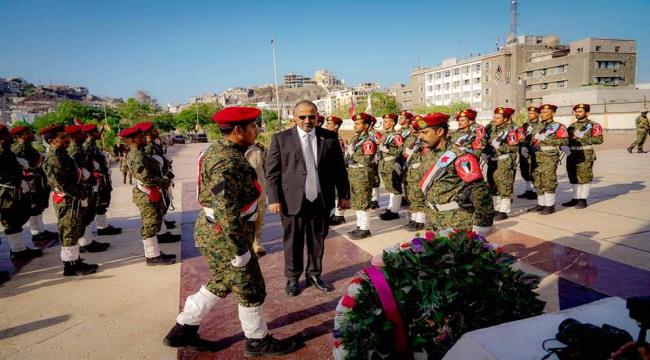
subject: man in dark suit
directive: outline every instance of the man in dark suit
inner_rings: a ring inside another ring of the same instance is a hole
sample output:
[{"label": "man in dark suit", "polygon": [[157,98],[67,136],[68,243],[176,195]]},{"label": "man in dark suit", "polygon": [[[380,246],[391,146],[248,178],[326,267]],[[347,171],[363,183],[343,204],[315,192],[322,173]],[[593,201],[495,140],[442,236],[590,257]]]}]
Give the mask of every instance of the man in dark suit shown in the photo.
[{"label": "man in dark suit", "polygon": [[349,184],[342,152],[337,135],[330,131],[316,127],[318,119],[318,109],[312,102],[304,100],[297,103],[294,108],[294,120],[297,126],[274,135],[267,158],[268,210],[272,213],[280,213],[284,232],[283,239],[285,258],[285,275],[288,279],[285,291],[291,297],[299,294],[298,280],[303,270],[303,247],[307,244],[306,284],[315,286],[322,291],[333,291],[332,285],[320,279],[324,249],[324,240],[328,233],[328,217],[335,204],[335,190],[339,197],[338,208],[349,208]]}]

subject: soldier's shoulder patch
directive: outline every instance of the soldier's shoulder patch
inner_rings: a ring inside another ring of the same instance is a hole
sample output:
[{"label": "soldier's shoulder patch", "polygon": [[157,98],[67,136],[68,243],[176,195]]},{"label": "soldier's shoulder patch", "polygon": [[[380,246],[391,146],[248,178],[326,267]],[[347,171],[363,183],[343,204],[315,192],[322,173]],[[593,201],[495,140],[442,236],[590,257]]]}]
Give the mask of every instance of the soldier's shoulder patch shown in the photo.
[{"label": "soldier's shoulder patch", "polygon": [[603,133],[603,129],[601,125],[599,123],[595,122],[594,121],[591,132],[591,136],[601,136]]},{"label": "soldier's shoulder patch", "polygon": [[400,136],[402,135],[396,134],[398,135],[395,135],[393,140],[394,144],[398,146],[402,146],[404,143],[404,137]]},{"label": "soldier's shoulder patch", "polygon": [[506,140],[508,145],[517,145],[519,141],[519,137],[516,130],[512,129],[514,130],[510,130],[507,136],[507,138]]},{"label": "soldier's shoulder patch", "polygon": [[476,156],[467,153],[458,157],[454,163],[455,169],[460,179],[466,183],[470,183],[478,180],[482,180],[483,176],[479,162]]},{"label": "soldier's shoulder patch", "polygon": [[556,132],[556,137],[560,139],[563,139],[568,137],[568,132],[566,126],[562,124],[560,124]]},{"label": "soldier's shoulder patch", "polygon": [[363,154],[367,155],[371,155],[375,154],[376,150],[376,144],[372,141],[367,141],[363,143],[362,148]]}]

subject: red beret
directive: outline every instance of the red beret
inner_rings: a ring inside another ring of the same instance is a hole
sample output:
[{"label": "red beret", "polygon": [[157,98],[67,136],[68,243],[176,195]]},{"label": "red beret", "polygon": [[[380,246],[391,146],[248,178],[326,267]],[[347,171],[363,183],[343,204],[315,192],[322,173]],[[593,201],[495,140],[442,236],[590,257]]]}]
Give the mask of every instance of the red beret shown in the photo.
[{"label": "red beret", "polygon": [[540,112],[545,109],[549,109],[555,112],[557,110],[557,106],[556,105],[548,104],[544,104],[539,107]]},{"label": "red beret", "polygon": [[354,121],[359,120],[363,120],[364,123],[371,124],[372,122],[372,116],[364,112],[360,113],[358,113],[353,116],[352,119]]},{"label": "red beret", "polygon": [[324,116],[323,116],[319,114],[318,117],[318,121],[319,123],[323,123],[325,120]]},{"label": "red beret", "polygon": [[505,118],[509,118],[514,114],[515,110],[511,108],[507,107],[498,107],[494,109],[494,114],[502,114]]},{"label": "red beret", "polygon": [[214,114],[212,118],[217,125],[221,127],[226,127],[236,125],[240,123],[254,121],[261,115],[261,111],[259,109],[252,107],[242,107],[235,106],[231,107],[228,107],[221,110]]},{"label": "red beret", "polygon": [[75,125],[68,125],[70,126],[65,126],[64,131],[69,135],[71,135],[76,134],[81,132],[81,126]]},{"label": "red beret", "polygon": [[410,112],[406,111],[403,111],[399,114],[405,117],[406,119],[410,119],[415,115]]},{"label": "red beret", "polygon": [[16,126],[10,130],[10,134],[13,136],[16,136],[21,135],[28,130],[29,130],[29,127],[25,126]]},{"label": "red beret", "polygon": [[65,132],[65,127],[62,125],[53,125],[43,128],[41,128],[39,132],[41,134],[39,135],[54,134],[60,132]]},{"label": "red beret", "polygon": [[84,133],[89,133],[97,130],[97,126],[94,124],[87,124],[81,126],[81,131]]},{"label": "red beret", "polygon": [[410,122],[410,126],[416,131],[419,131],[420,129],[418,122],[418,121],[422,118],[418,115],[413,118],[413,119],[408,122]]},{"label": "red beret", "polygon": [[578,104],[573,107],[573,111],[578,110],[576,109],[582,108],[587,112],[591,111],[590,110],[590,106],[589,104],[585,104],[581,103],[582,104]]},{"label": "red beret", "polygon": [[342,123],[342,119],[338,117],[334,116],[328,116],[327,119],[327,121],[331,121],[338,125],[341,125]]},{"label": "red beret", "polygon": [[121,131],[118,135],[122,138],[130,138],[140,133],[144,132],[141,128],[136,125],[130,128],[127,128]]},{"label": "red beret", "polygon": [[389,113],[382,116],[384,117],[381,118],[387,119],[387,118],[391,119],[396,120],[398,119],[398,115],[393,113]]},{"label": "red beret", "polygon": [[371,120],[371,125],[374,126],[377,122],[377,121],[376,117],[375,117],[371,115],[369,115]]},{"label": "red beret", "polygon": [[456,114],[456,120],[457,120],[461,117],[466,117],[471,120],[475,120],[477,116],[477,112],[475,110],[471,109],[464,109]]},{"label": "red beret", "polygon": [[142,121],[144,122],[140,122],[133,126],[135,128],[137,128],[144,132],[150,131],[154,127],[154,123],[150,121]]},{"label": "red beret", "polygon": [[418,127],[421,129],[434,126],[447,124],[449,119],[449,115],[442,113],[430,113],[421,118],[418,122]]},{"label": "red beret", "polygon": [[540,113],[540,108],[533,106],[529,106],[527,109],[528,112],[533,111],[537,113]]}]

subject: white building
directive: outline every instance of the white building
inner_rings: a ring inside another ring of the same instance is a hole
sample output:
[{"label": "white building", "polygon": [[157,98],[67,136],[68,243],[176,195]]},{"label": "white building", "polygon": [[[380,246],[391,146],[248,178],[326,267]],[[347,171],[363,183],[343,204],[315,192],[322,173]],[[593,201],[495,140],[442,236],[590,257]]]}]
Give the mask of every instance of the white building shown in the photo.
[{"label": "white building", "polygon": [[331,96],[327,96],[327,97],[319,99],[313,100],[312,101],[318,108],[319,114],[325,116],[325,117],[331,114],[336,108],[333,106],[335,102],[333,98]]},{"label": "white building", "polygon": [[482,87],[481,80],[483,75],[482,70],[482,62],[483,58],[477,57],[463,61],[459,61],[455,58],[444,60],[440,66],[431,69],[425,75],[425,102],[427,106],[432,105],[448,105],[456,101],[463,101],[469,103],[472,108],[482,109]]}]

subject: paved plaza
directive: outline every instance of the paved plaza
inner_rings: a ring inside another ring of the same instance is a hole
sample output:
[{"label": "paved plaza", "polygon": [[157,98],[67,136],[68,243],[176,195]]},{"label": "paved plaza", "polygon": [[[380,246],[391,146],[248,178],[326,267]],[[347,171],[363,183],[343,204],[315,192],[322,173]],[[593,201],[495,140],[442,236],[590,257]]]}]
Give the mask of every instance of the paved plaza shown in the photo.
[{"label": "paved plaza", "polygon": [[[138,212],[131,200],[131,186],[123,185],[117,167],[113,166],[113,202],[109,211],[109,223],[125,228],[121,235],[98,238],[112,244],[108,252],[82,255],[88,262],[101,264],[97,274],[81,277],[63,277],[58,243],[44,244],[44,256],[25,263],[10,263],[6,240],[0,246],[0,269],[14,272],[13,278],[0,287],[0,359],[243,359],[244,338],[237,316],[237,306],[233,296],[219,301],[199,331],[202,336],[219,343],[221,350],[216,353],[197,353],[165,347],[162,343],[187,295],[194,293],[210,277],[206,265],[193,244],[192,233],[198,206],[196,199],[196,156],[207,144],[175,145],[169,149],[176,176],[172,217],[180,225],[173,231],[182,234],[181,244],[161,244],[162,251],[179,255],[181,260],[172,266],[147,267],[144,263]],[[624,150],[634,138],[633,132],[605,134],[605,144],[597,148],[596,176],[588,209],[580,210],[556,206],[557,213],[547,216],[526,212],[536,201],[516,199],[509,219],[497,223],[490,239],[518,258],[517,267],[543,276],[539,291],[548,312],[572,307],[610,296],[650,295],[650,154],[629,154]],[[348,211],[347,223],[332,228],[326,241],[323,279],[334,283],[336,291],[325,294],[311,287],[292,299],[284,294],[282,229],[278,215],[266,215],[262,241],[268,252],[260,261],[267,285],[266,316],[272,334],[279,338],[293,337],[304,342],[306,346],[286,359],[331,359],[331,336],[334,309],[350,278],[385,247],[411,238],[413,234],[399,229],[406,221],[404,211],[400,220],[380,221],[376,209],[371,222],[372,237],[357,241],[349,240],[346,235],[354,226],[353,211]],[[571,199],[570,186],[562,163],[557,203]],[[55,230],[54,212],[51,206],[44,215],[48,230]],[[519,178],[515,185],[517,194],[523,191],[524,184]],[[384,193],[379,204],[386,207],[388,198]]]}]

